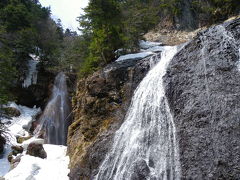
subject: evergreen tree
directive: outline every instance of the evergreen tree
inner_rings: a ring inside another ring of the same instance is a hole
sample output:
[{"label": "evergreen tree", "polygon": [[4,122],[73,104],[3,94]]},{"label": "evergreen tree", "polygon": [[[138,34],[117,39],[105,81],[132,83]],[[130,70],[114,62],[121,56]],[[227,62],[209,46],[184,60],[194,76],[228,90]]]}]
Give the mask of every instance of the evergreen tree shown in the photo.
[{"label": "evergreen tree", "polygon": [[118,49],[123,46],[124,42],[122,20],[121,12],[118,0],[90,0],[89,5],[84,10],[85,14],[79,18],[80,25],[82,28],[82,32],[84,37],[91,37],[91,41],[88,48],[89,49],[89,53],[86,58],[82,71],[89,72],[87,71],[95,70],[99,65],[107,63],[113,61],[114,57],[114,51]]},{"label": "evergreen tree", "polygon": [[[42,58],[46,63],[41,63],[47,65],[52,64],[56,64],[56,60],[59,55],[63,36],[62,27],[57,25],[50,17],[50,9],[48,8],[42,7],[40,3],[36,0],[1,0],[0,5],[0,76],[1,74],[0,81],[1,86],[0,89],[0,105],[8,100],[13,99],[11,92],[12,87],[17,85],[16,82],[19,82],[24,76],[24,69],[27,69],[27,62],[29,58],[29,54],[33,53],[37,53],[37,48],[40,48],[42,53]],[[48,63],[53,62],[55,63]]]}]

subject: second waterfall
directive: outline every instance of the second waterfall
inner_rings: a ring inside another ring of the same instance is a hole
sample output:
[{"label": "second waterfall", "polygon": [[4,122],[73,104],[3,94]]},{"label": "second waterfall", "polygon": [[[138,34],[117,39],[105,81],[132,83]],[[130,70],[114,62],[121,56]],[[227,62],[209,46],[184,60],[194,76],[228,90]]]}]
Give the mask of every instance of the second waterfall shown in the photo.
[{"label": "second waterfall", "polygon": [[40,118],[40,123],[36,129],[35,132],[36,136],[37,135],[43,134],[46,143],[53,144],[62,145],[66,145],[67,137],[67,132],[68,126],[71,122],[70,105],[67,87],[65,74],[61,72],[57,75],[55,79],[51,97],[47,105],[44,110],[43,114]]},{"label": "second waterfall", "polygon": [[178,51],[178,47],[165,46],[161,56],[161,58],[157,65],[151,70],[149,72],[136,89],[130,106],[124,122],[120,128],[115,134],[113,146],[100,167],[98,173],[95,177],[96,180],[112,180],[149,179],[153,180],[164,179],[180,179],[181,172],[179,159],[178,144],[176,141],[175,132],[175,126],[165,95],[163,80],[163,76],[165,75],[167,67],[170,61],[177,52]]}]

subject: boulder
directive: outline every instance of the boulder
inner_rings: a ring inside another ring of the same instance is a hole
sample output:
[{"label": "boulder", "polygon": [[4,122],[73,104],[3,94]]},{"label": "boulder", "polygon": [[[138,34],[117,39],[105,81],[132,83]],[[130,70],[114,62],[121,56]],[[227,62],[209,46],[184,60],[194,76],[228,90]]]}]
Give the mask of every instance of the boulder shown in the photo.
[{"label": "boulder", "polygon": [[32,143],[30,144],[29,145],[27,149],[27,153],[26,154],[37,157],[42,158],[42,159],[47,158],[47,154],[45,150],[44,149],[42,144]]},{"label": "boulder", "polygon": [[13,146],[11,147],[13,155],[17,156],[15,155],[22,153],[24,149],[23,148],[22,146]]},{"label": "boulder", "polygon": [[5,107],[4,110],[5,114],[10,117],[17,117],[21,115],[21,112],[17,109],[13,107]]},{"label": "boulder", "polygon": [[18,136],[15,138],[17,139],[17,143],[20,143],[21,144],[25,141],[29,140],[29,139],[33,137],[31,136],[26,137]]}]

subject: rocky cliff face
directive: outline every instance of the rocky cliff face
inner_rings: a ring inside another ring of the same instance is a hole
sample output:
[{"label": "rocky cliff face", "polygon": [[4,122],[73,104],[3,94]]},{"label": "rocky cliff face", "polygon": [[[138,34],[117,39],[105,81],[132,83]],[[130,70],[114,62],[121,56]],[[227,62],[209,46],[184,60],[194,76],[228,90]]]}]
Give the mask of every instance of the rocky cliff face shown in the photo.
[{"label": "rocky cliff face", "polygon": [[168,72],[165,77],[166,90],[167,96],[174,119],[176,125],[180,151],[180,159],[182,171],[182,177],[185,179],[240,179],[240,140],[239,142],[240,131],[240,73],[239,65],[240,59],[239,49],[240,35],[240,19],[237,20],[213,27],[207,30],[203,31],[181,51],[172,60],[168,68]]},{"label": "rocky cliff face", "polygon": [[[172,60],[164,77],[166,95],[176,127],[176,137],[179,144],[181,171],[181,175],[182,179],[240,179],[240,140],[239,142],[240,130],[240,57],[239,51],[240,45],[240,18],[224,24],[212,27],[207,30],[202,31],[177,54]],[[68,152],[70,156],[70,179],[83,180],[93,179],[106,154],[111,148],[114,133],[118,130],[123,121],[135,88],[145,76],[149,69],[149,58],[138,61],[128,61],[120,63],[115,62],[102,70],[87,78],[81,80],[78,84],[76,96],[73,101],[74,107],[74,123],[69,127],[68,144]]]},{"label": "rocky cliff face", "polygon": [[91,76],[78,82],[76,97],[73,100],[74,123],[69,127],[68,144],[68,151],[71,160],[70,165],[71,170],[70,175],[70,179],[91,179],[97,171],[97,169],[111,146],[114,133],[121,125],[129,105],[133,93],[140,81],[144,78],[150,67],[150,62],[154,62],[154,59],[147,58],[142,60],[133,60],[113,63],[102,70],[97,72]]}]

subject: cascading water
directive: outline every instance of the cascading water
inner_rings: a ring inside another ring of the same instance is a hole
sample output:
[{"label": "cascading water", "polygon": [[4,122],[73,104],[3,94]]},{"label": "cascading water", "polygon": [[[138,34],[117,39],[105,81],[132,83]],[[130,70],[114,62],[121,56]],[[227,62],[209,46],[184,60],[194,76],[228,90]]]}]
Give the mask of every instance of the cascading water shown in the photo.
[{"label": "cascading water", "polygon": [[32,59],[28,61],[28,73],[22,85],[24,88],[28,88],[30,85],[38,83],[37,82],[37,76],[38,72],[37,69],[37,65],[39,62],[39,57],[35,55],[31,54],[30,55],[30,56]]},{"label": "cascading water", "polygon": [[175,127],[165,95],[163,81],[162,77],[166,74],[166,69],[170,61],[176,53],[178,48],[166,46],[162,53],[160,61],[146,76],[135,91],[133,98],[124,122],[120,128],[115,134],[113,146],[100,167],[98,173],[95,177],[95,180],[119,180],[142,179],[157,179],[180,179],[181,173],[178,150],[178,146],[175,135]]},{"label": "cascading water", "polygon": [[70,122],[70,106],[68,93],[67,89],[66,78],[65,74],[61,72],[56,76],[53,89],[52,95],[40,119],[40,123],[38,127],[36,129],[34,133],[38,135],[43,132],[46,143],[53,144],[62,145],[66,145],[67,133],[68,126]]}]

